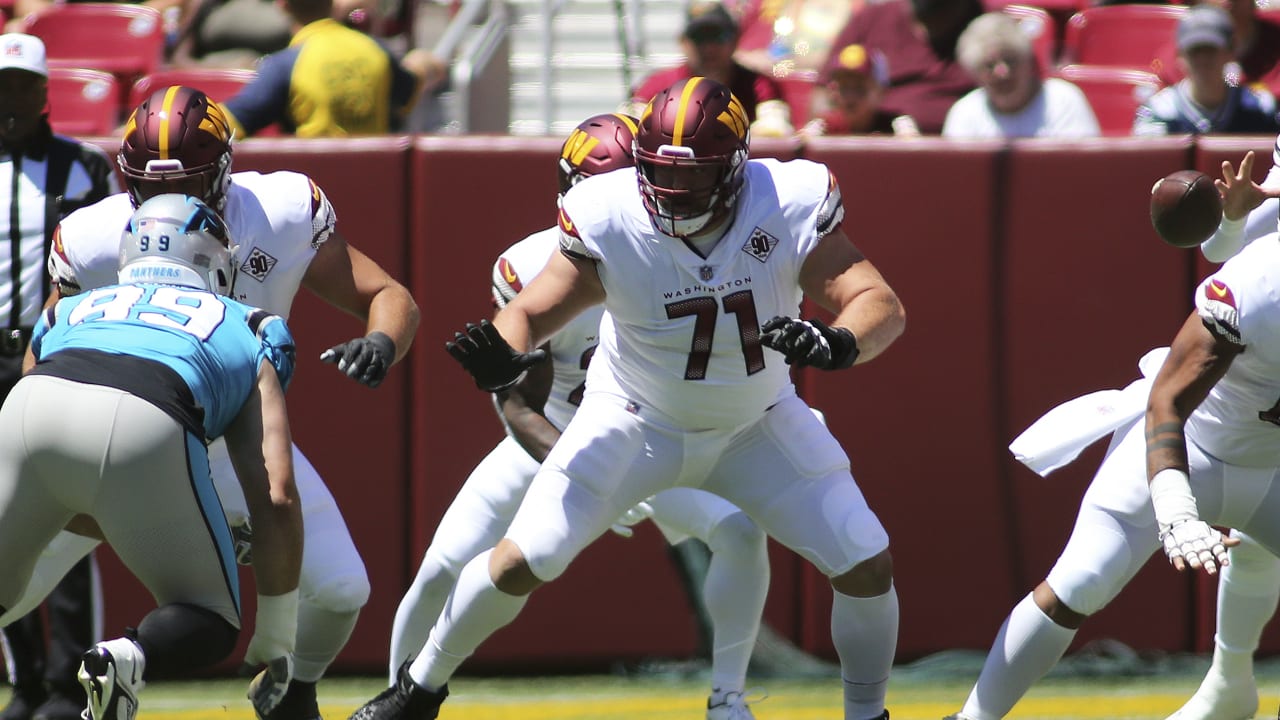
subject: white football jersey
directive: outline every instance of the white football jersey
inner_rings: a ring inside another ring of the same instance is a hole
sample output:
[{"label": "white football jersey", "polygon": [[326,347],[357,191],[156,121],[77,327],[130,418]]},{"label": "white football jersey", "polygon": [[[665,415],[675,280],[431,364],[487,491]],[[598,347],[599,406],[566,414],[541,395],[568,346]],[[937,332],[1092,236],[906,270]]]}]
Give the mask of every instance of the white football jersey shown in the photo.
[{"label": "white football jersey", "polygon": [[685,429],[733,428],[752,421],[781,399],[796,393],[783,357],[760,344],[760,325],[775,316],[798,316],[802,294],[798,281],[800,266],[821,238],[840,225],[844,215],[837,183],[824,165],[809,161],[750,160],[731,226],[705,259],[684,242],[658,233],[643,206],[633,169],[620,170],[587,178],[564,195],[560,216],[560,241],[564,253],[594,260],[607,295],[599,348],[587,374],[590,390],[615,393],[657,410]]},{"label": "white football jersey", "polygon": [[[332,233],[337,216],[322,190],[306,175],[285,171],[269,173],[233,172],[223,215],[234,242],[238,244],[238,269],[234,291],[235,300],[287,318],[294,298],[314,254]],[[75,212],[61,221],[49,260],[49,272],[53,282],[64,288],[65,295],[117,283],[120,238],[134,210],[128,193],[119,193]]]},{"label": "white football jersey", "polygon": [[1274,233],[1252,243],[1200,284],[1195,296],[1196,307],[1201,319],[1217,334],[1245,347],[1234,360],[1226,373],[1188,420],[1188,435],[1208,453],[1228,463],[1248,467],[1280,467],[1280,283],[1280,236]]},{"label": "white football jersey", "polygon": [[[551,391],[544,408],[544,416],[562,432],[576,411],[585,389],[588,364],[597,346],[601,316],[605,313],[603,306],[595,306],[580,314],[557,332],[549,342],[550,360],[553,364],[553,381]],[[509,248],[500,255],[493,269],[493,291],[495,302],[502,308],[529,282],[543,269],[553,253],[558,252],[559,229],[554,227],[533,234]]]}]

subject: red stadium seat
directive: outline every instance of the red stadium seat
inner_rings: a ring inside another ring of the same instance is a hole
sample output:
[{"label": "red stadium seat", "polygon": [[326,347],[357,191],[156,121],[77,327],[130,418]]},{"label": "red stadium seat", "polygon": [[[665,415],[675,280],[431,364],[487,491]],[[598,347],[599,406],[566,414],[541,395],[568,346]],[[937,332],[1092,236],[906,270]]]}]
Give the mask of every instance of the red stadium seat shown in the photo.
[{"label": "red stadium seat", "polygon": [[1102,66],[1069,65],[1058,68],[1056,75],[1077,85],[1083,91],[1093,110],[1104,135],[1131,135],[1136,109],[1161,87],[1160,79],[1152,73],[1140,70]]},{"label": "red stadium seat", "polygon": [[[1092,4],[1093,0],[1041,0],[1032,3],[1035,7],[1043,9],[1053,15],[1067,17],[1074,13],[1084,9]],[[1015,0],[983,0],[982,4],[987,11],[1001,10],[1012,4],[1020,4]]]},{"label": "red stadium seat", "polygon": [[120,95],[115,77],[109,73],[92,69],[50,67],[48,81],[48,99],[50,123],[56,133],[73,136],[104,136],[113,134],[120,122]]},{"label": "red stadium seat", "polygon": [[1174,41],[1178,22],[1188,9],[1184,6],[1169,5],[1129,4],[1088,7],[1073,15],[1067,23],[1063,45],[1062,62],[1066,64],[1102,65],[1154,71],[1159,63],[1162,49]]},{"label": "red stadium seat", "polygon": [[24,23],[25,32],[40,37],[45,44],[50,65],[85,67],[110,72],[116,76],[121,92],[125,94],[135,80],[155,70],[162,60],[165,38],[164,24],[159,12],[149,6],[127,3],[60,3],[47,6],[27,17]]},{"label": "red stadium seat", "polygon": [[[180,85],[199,89],[216,102],[223,103],[236,95],[240,89],[256,78],[256,73],[251,70],[230,68],[186,68],[159,70],[139,79],[133,86],[129,94],[128,107],[130,112],[157,89],[173,85]],[[268,137],[281,135],[278,126],[273,124],[256,133],[255,137]]]},{"label": "red stadium seat", "polygon": [[1051,74],[1056,64],[1057,46],[1057,24],[1051,15],[1041,7],[1035,6],[1014,4],[1004,6],[1001,11],[1015,19],[1021,30],[1031,38],[1034,51],[1043,76]]}]

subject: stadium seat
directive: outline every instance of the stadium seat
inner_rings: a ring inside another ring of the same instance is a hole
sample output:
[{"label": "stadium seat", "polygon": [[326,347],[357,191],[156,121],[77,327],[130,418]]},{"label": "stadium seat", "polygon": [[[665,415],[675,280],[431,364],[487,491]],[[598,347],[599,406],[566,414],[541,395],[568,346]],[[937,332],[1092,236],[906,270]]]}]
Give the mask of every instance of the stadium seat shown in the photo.
[{"label": "stadium seat", "polygon": [[1057,24],[1051,15],[1041,7],[1026,5],[1013,4],[1004,6],[1001,11],[1016,20],[1020,29],[1031,38],[1034,51],[1043,76],[1051,74],[1056,64],[1057,46]]},{"label": "stadium seat", "polygon": [[24,32],[40,37],[44,42],[51,65],[84,67],[110,72],[116,76],[121,94],[119,101],[123,103],[129,87],[139,78],[155,70],[162,60],[165,38],[164,24],[159,11],[144,5],[125,3],[58,3],[42,8],[24,20]]},{"label": "stadium seat", "polygon": [[1102,66],[1068,65],[1058,68],[1056,75],[1077,85],[1083,92],[1090,103],[1104,136],[1131,135],[1136,109],[1161,87],[1159,78],[1152,73],[1140,70]]},{"label": "stadium seat", "polygon": [[[229,68],[196,68],[159,70],[141,78],[133,86],[129,93],[127,106],[130,111],[138,105],[157,89],[173,85],[181,85],[199,89],[217,103],[224,103],[236,94],[245,85],[252,81],[257,74],[252,70]],[[281,136],[278,126],[273,124],[256,133],[257,137]]]},{"label": "stadium seat", "polygon": [[[1094,0],[1040,0],[1031,4],[1038,8],[1042,9],[1055,16],[1068,17],[1072,14],[1090,6]],[[983,0],[984,9],[988,11],[1000,10],[1012,4],[1021,4],[1016,0]]]},{"label": "stadium seat", "polygon": [[71,136],[104,136],[113,134],[121,120],[120,115],[121,108],[116,78],[111,74],[103,71],[80,68],[50,67],[48,81],[48,101],[50,112],[50,122],[55,132]]},{"label": "stadium seat", "polygon": [[1062,63],[1067,64],[1102,65],[1154,71],[1162,50],[1174,42],[1178,21],[1187,12],[1187,7],[1176,5],[1125,4],[1087,7],[1074,15],[1067,22],[1063,44]]}]

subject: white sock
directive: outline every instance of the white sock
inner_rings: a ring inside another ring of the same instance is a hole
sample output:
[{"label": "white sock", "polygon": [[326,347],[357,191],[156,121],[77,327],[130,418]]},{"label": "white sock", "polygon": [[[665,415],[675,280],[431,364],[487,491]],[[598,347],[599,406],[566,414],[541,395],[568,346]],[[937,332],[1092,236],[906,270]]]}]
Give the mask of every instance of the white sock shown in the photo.
[{"label": "white sock", "polygon": [[390,684],[394,685],[399,668],[405,660],[417,656],[421,651],[455,584],[456,577],[428,554],[423,560],[412,584],[400,602],[394,618],[391,639],[389,670]]},{"label": "white sock", "polygon": [[899,606],[895,588],[891,587],[887,593],[874,597],[866,598],[850,596],[834,592],[831,622],[832,641],[840,660],[843,681],[844,713],[845,720],[864,720],[880,716],[884,711],[888,680],[896,651],[899,619]]},{"label": "white sock", "polygon": [[492,582],[489,573],[490,550],[472,559],[463,569],[453,590],[422,651],[410,666],[410,675],[417,684],[430,691],[437,691],[448,682],[460,664],[476,650],[491,634],[514,620],[526,602],[528,596],[513,596],[500,591]]},{"label": "white sock", "polygon": [[346,645],[358,619],[360,609],[338,612],[323,608],[303,598],[299,604],[294,656],[294,669],[293,678],[305,682],[316,682],[323,676],[328,667]]},{"label": "white sock", "polygon": [[718,525],[707,540],[712,553],[704,586],[704,597],[713,628],[711,683],[712,689],[727,692],[740,692],[744,689],[748,665],[754,648],[769,586],[770,573],[765,536],[750,519],[744,515],[728,517]]},{"label": "white sock", "polygon": [[1077,631],[1056,625],[1034,602],[1029,594],[1017,604],[1001,628],[987,657],[980,675],[962,711],[963,715],[974,720],[998,720],[1004,717],[1025,694],[1029,688],[1052,668],[1066,651]]}]

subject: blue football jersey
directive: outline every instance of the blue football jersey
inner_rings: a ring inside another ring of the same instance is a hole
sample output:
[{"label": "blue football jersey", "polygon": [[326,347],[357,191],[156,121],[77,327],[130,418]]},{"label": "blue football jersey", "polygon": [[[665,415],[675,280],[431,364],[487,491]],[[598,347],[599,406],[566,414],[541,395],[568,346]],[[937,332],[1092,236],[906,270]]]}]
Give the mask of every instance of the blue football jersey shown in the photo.
[{"label": "blue football jersey", "polygon": [[64,350],[85,350],[136,357],[166,365],[186,382],[197,405],[202,409],[205,434],[209,440],[221,436],[255,388],[260,363],[265,359],[273,365],[283,388],[288,386],[294,367],[294,340],[283,318],[206,291],[170,285],[130,284],[110,286],[65,298],[43,313],[33,332],[32,351],[38,362]]}]

